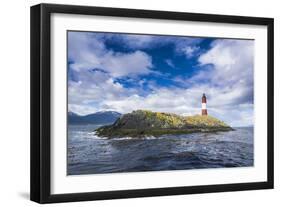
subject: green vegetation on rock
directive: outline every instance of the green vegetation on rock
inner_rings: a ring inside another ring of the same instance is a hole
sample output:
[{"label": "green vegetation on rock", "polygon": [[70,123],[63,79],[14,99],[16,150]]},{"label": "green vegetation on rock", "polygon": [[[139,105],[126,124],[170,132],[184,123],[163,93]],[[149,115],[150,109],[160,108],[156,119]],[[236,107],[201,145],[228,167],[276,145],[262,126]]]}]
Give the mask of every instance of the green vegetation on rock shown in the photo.
[{"label": "green vegetation on rock", "polygon": [[182,134],[198,132],[205,132],[228,131],[233,130],[232,128],[223,122],[215,118],[208,115],[209,116],[194,115],[196,116],[180,116],[175,114],[158,112],[154,112],[146,110],[136,110],[131,113],[125,114],[120,117],[114,124],[108,126],[104,126],[97,129],[96,132],[99,136],[109,137],[123,137],[127,136],[136,137],[148,136],[150,135],[155,136],[159,136],[165,134]]}]

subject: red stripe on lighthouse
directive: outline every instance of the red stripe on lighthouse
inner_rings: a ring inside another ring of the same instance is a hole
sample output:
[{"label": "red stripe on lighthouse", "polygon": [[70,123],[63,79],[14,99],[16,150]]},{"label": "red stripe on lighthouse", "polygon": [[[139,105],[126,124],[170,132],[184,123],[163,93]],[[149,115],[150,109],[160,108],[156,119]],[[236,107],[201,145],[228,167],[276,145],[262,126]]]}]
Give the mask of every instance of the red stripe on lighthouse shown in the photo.
[{"label": "red stripe on lighthouse", "polygon": [[207,99],[205,95],[206,94],[203,94],[202,99],[202,115],[208,115],[207,111],[206,102],[207,104]]}]

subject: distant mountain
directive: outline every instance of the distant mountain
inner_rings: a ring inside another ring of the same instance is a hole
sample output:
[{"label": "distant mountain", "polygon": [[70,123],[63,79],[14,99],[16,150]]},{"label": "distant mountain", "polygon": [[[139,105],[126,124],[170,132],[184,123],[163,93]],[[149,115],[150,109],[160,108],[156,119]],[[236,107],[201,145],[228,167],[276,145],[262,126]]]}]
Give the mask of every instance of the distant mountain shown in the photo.
[{"label": "distant mountain", "polygon": [[83,116],[82,116],[70,111],[69,113],[68,111],[68,123],[71,124],[111,124],[115,122],[121,115],[120,113],[113,111],[102,111],[87,115]]},{"label": "distant mountain", "polygon": [[112,137],[122,137],[127,136],[136,137],[140,137],[149,135],[158,136],[165,134],[184,134],[198,132],[207,132],[228,131],[233,130],[232,128],[223,122],[211,116],[203,116],[199,115],[189,116],[181,116],[174,114],[168,113],[154,112],[146,110],[139,110],[126,114],[122,115],[114,124],[98,128],[96,131],[99,136]]},{"label": "distant mountain", "polygon": [[75,113],[70,111],[69,113],[68,111],[68,116],[74,117],[78,117],[79,115]]}]

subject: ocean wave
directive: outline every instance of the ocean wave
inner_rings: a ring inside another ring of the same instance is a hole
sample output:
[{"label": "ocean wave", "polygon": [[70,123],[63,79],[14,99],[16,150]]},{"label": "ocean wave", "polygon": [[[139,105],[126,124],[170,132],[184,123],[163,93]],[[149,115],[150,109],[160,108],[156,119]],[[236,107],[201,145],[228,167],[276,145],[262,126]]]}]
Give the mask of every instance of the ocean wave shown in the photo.
[{"label": "ocean wave", "polygon": [[119,141],[124,140],[150,140],[161,139],[165,137],[156,137],[152,136],[138,137],[119,137],[109,138],[96,135],[96,133],[95,132],[92,132],[87,134],[88,136],[89,137],[95,139],[105,139],[118,141],[121,140]]},{"label": "ocean wave", "polygon": [[156,137],[152,136],[147,136],[145,137],[119,137],[111,138],[111,140],[118,140],[116,141],[121,140],[147,140],[158,139]]},{"label": "ocean wave", "polygon": [[103,139],[103,140],[108,138],[104,137],[102,137],[97,135],[95,131],[91,132],[88,132],[86,137],[92,139]]},{"label": "ocean wave", "polygon": [[157,139],[162,137],[149,136],[144,136],[146,137],[142,137],[141,139],[146,140],[152,140]]},{"label": "ocean wave", "polygon": [[135,138],[132,137],[116,137],[114,138],[110,139],[112,140],[130,140]]}]

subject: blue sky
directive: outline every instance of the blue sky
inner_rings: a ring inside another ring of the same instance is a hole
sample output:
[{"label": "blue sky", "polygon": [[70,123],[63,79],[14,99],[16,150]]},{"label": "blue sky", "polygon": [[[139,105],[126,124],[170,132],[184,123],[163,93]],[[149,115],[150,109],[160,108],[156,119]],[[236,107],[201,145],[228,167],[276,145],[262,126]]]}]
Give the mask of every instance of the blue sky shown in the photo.
[{"label": "blue sky", "polygon": [[246,126],[253,125],[253,54],[254,40],[225,39],[194,37],[171,36],[89,32],[82,32],[68,31],[68,90],[69,110],[82,115],[99,111],[112,110],[123,113],[127,113],[137,109],[146,109],[154,111],[167,112],[183,115],[200,114],[202,93],[207,94],[207,106],[209,114],[221,119],[233,126]]}]

